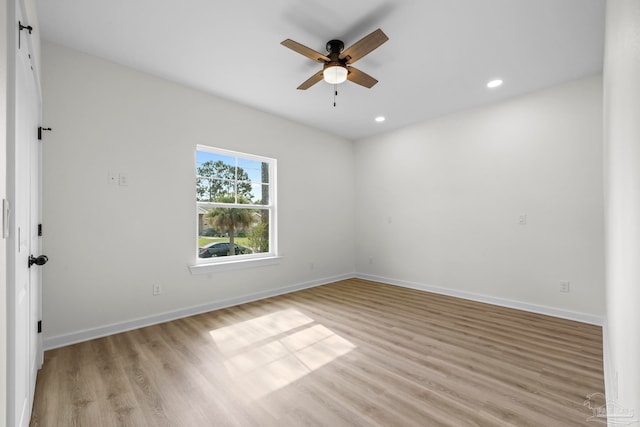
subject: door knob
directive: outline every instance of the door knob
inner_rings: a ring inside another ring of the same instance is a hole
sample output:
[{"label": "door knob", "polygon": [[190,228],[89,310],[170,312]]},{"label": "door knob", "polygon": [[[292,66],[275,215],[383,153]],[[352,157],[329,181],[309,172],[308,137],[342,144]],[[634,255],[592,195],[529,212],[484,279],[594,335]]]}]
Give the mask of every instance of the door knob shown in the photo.
[{"label": "door knob", "polygon": [[28,266],[29,268],[34,264],[41,266],[47,263],[49,258],[45,255],[41,255],[37,257],[35,257],[32,255],[30,255],[28,261]]}]

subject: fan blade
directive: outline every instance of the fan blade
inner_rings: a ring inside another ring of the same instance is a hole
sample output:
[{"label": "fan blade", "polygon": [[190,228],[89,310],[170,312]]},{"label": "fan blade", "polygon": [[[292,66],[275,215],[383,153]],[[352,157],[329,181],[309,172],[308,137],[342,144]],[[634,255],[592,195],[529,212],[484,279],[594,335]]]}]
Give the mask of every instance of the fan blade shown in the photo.
[{"label": "fan blade", "polygon": [[387,36],[381,29],[377,29],[354,44],[343,51],[339,56],[339,58],[345,60],[347,64],[352,64],[383,44],[388,40]]},{"label": "fan blade", "polygon": [[350,66],[348,68],[349,72],[347,76],[347,79],[352,82],[368,88],[372,87],[379,81],[367,74],[355,68]]},{"label": "fan blade", "polygon": [[322,70],[317,73],[304,82],[296,89],[301,90],[305,90],[309,88],[320,81],[323,80],[324,76],[323,77],[323,72]]},{"label": "fan blade", "polygon": [[316,51],[301,44],[290,39],[287,39],[281,42],[282,45],[291,49],[315,61],[320,62],[327,62],[331,60],[328,57]]}]

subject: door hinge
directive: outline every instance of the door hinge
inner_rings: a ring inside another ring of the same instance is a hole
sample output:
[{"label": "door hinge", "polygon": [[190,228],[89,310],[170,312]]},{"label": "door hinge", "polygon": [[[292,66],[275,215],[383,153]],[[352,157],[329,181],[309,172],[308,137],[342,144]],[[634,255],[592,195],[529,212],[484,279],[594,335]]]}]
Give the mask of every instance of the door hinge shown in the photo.
[{"label": "door hinge", "polygon": [[42,132],[45,131],[52,131],[52,128],[49,127],[49,128],[38,127],[38,140],[42,140]]},{"label": "door hinge", "polygon": [[21,46],[21,31],[26,29],[27,30],[29,34],[31,34],[33,30],[33,27],[29,25],[23,25],[21,21],[19,21],[19,30],[18,34],[19,38],[19,45],[18,47],[20,50]]},{"label": "door hinge", "polygon": [[37,333],[42,333],[42,322],[40,319],[37,324]]},{"label": "door hinge", "polygon": [[40,238],[43,234],[43,229],[42,224],[38,224],[37,230],[37,234]]}]

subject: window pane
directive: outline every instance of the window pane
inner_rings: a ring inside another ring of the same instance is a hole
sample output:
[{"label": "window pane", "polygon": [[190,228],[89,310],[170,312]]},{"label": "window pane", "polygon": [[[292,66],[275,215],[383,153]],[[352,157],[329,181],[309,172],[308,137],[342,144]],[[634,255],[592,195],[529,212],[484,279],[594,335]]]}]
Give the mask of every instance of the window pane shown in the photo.
[{"label": "window pane", "polygon": [[210,179],[206,178],[198,177],[196,179],[196,201],[211,201],[211,188]]},{"label": "window pane", "polygon": [[204,151],[196,151],[196,158],[197,195],[199,201],[219,201],[220,197],[231,196],[235,197],[237,176],[236,161],[234,157],[211,153]]},{"label": "window pane", "polygon": [[269,174],[268,163],[263,162],[256,160],[251,160],[242,158],[238,158],[238,168],[245,172],[248,180],[254,183],[269,183]]},{"label": "window pane", "polygon": [[254,198],[252,194],[252,184],[248,181],[237,181],[235,191],[238,196],[237,203],[244,204],[252,203]]},{"label": "window pane", "polygon": [[269,210],[265,209],[266,210],[255,210],[253,216],[254,221],[252,224],[247,236],[248,238],[248,245],[254,253],[265,253],[269,252],[269,229],[270,231],[269,222]]},{"label": "window pane", "polygon": [[[226,208],[217,207],[209,209],[198,209],[198,216],[199,231],[198,242],[198,258],[212,258],[224,256],[239,255],[249,254],[254,252],[248,247],[248,239],[247,235],[256,220],[256,209]],[[229,245],[232,241],[235,245]]]},{"label": "window pane", "polygon": [[[263,210],[236,208],[217,207],[208,209],[202,208],[198,210],[199,235],[198,242],[198,258],[208,258],[269,252],[269,210]],[[228,245],[232,240],[236,246]]]},{"label": "window pane", "polygon": [[216,153],[212,153],[207,151],[202,151],[198,150],[196,153],[196,159],[197,167],[199,167],[206,163],[212,163],[210,164],[220,163],[227,166],[235,168],[236,164],[236,158],[232,156],[224,155]]},{"label": "window pane", "polygon": [[212,195],[213,197],[210,201],[226,203],[236,203],[236,183],[237,182],[223,179],[213,179],[212,182],[213,193]]},{"label": "window pane", "polygon": [[269,184],[262,184],[252,183],[251,186],[251,203],[258,205],[269,205]]}]

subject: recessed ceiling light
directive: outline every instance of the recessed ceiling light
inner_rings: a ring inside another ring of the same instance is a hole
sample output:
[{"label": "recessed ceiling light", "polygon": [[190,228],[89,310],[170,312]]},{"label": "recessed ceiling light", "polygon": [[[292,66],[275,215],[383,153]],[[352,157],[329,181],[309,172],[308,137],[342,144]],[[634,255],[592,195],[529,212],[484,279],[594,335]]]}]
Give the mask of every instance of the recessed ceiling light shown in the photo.
[{"label": "recessed ceiling light", "polygon": [[504,82],[500,79],[496,79],[488,82],[487,85],[488,88],[495,88],[501,86],[503,83]]},{"label": "recessed ceiling light", "polygon": [[379,116],[375,118],[375,121],[379,123],[384,122],[386,120],[384,116]]}]

